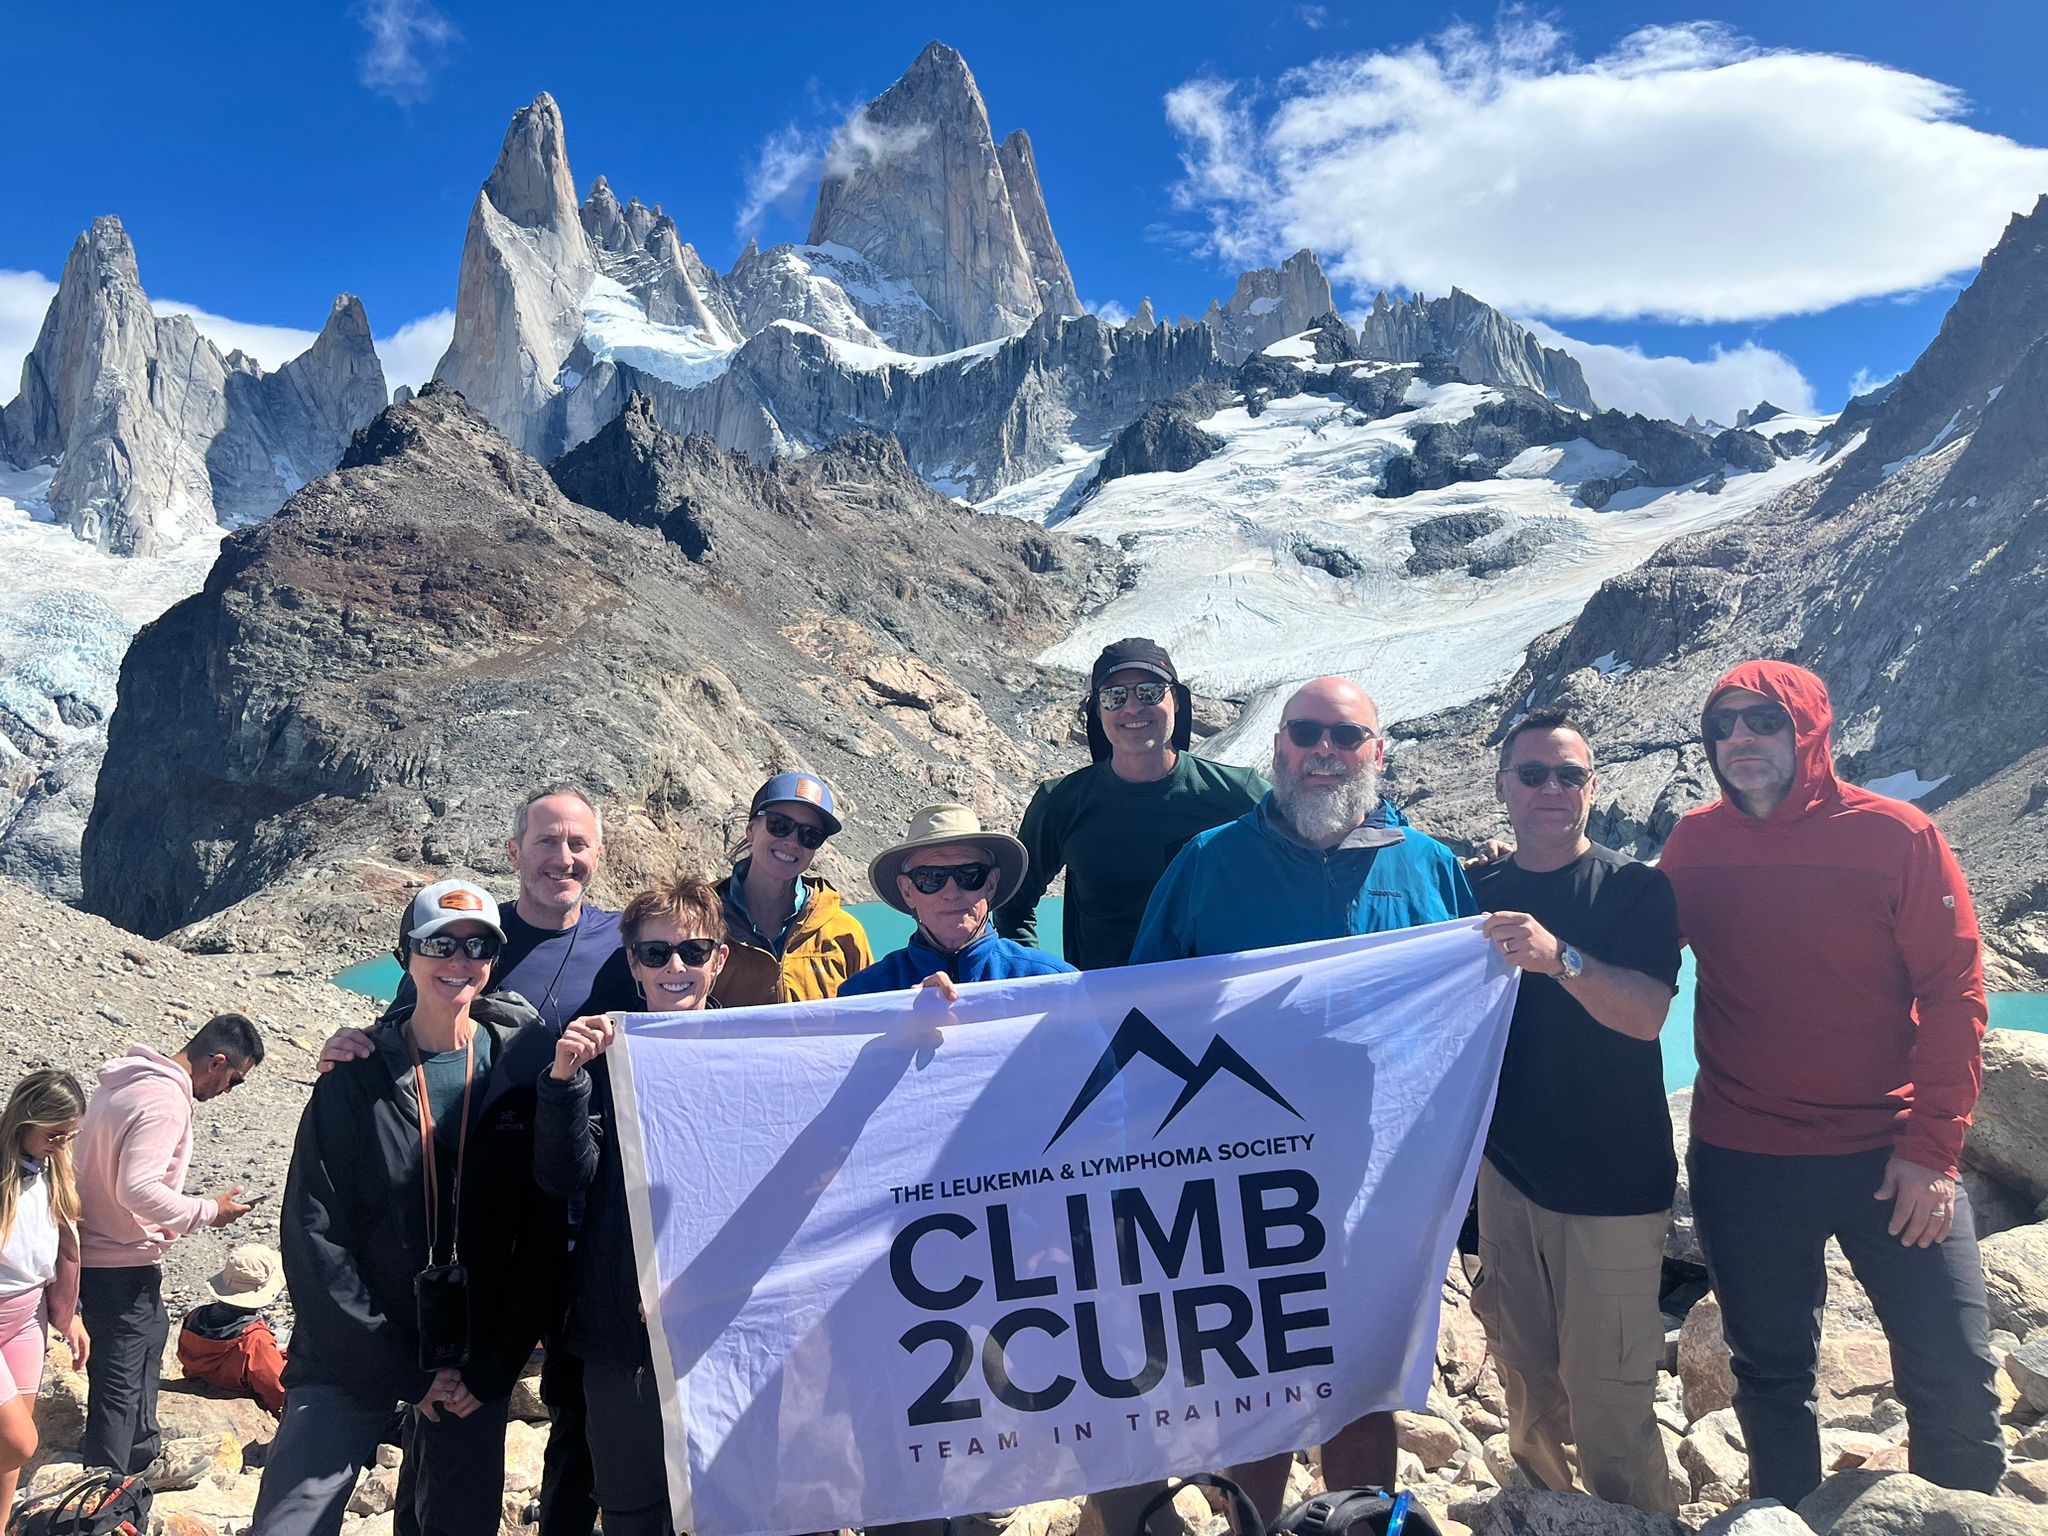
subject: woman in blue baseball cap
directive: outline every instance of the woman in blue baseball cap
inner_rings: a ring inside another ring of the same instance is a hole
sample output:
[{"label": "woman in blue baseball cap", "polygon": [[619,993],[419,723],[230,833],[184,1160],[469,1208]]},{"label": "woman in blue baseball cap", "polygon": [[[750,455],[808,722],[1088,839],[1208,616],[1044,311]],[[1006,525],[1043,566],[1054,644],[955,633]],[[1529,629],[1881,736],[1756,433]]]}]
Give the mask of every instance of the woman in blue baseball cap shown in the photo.
[{"label": "woman in blue baseball cap", "polygon": [[806,772],[785,772],[769,778],[753,796],[744,835],[732,848],[733,873],[717,887],[724,904],[730,955],[713,994],[727,1008],[835,997],[844,981],[873,962],[872,950],[865,931],[830,883],[809,871],[819,849],[841,829],[833,791],[823,779]]}]

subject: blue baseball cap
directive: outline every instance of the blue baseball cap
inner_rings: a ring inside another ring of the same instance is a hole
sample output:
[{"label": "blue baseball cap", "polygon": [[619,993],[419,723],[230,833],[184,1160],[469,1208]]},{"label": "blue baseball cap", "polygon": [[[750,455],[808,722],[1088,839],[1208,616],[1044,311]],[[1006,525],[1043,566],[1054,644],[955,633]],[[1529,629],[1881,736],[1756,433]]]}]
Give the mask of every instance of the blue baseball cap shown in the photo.
[{"label": "blue baseball cap", "polygon": [[835,811],[835,797],[829,785],[817,776],[802,772],[785,772],[766,781],[755,794],[750,809],[750,819],[769,806],[779,804],[802,804],[819,813],[829,834],[836,835],[843,829]]}]

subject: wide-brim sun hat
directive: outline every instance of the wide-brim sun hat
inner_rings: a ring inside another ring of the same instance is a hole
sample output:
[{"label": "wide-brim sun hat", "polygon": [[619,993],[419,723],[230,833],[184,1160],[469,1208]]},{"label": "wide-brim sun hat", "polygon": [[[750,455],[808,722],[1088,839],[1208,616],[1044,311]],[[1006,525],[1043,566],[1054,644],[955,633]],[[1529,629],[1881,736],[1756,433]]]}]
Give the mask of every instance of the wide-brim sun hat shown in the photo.
[{"label": "wide-brim sun hat", "polygon": [[1019,889],[1030,861],[1024,845],[1012,835],[985,830],[974,810],[964,805],[950,802],[927,805],[911,815],[906,839],[876,855],[869,865],[869,880],[878,897],[900,912],[911,913],[898,888],[897,879],[909,857],[920,850],[952,844],[967,844],[985,848],[997,870],[995,890],[989,894],[990,908],[998,907]]},{"label": "wide-brim sun hat", "polygon": [[261,1244],[243,1244],[230,1251],[222,1269],[208,1281],[208,1291],[215,1301],[246,1310],[259,1310],[276,1301],[286,1288],[286,1278],[280,1253]]},{"label": "wide-brim sun hat", "polygon": [[836,800],[830,785],[814,774],[795,771],[775,775],[766,781],[756,793],[750,805],[749,818],[774,805],[791,804],[807,806],[819,814],[829,835],[836,835],[844,828],[836,813]]}]

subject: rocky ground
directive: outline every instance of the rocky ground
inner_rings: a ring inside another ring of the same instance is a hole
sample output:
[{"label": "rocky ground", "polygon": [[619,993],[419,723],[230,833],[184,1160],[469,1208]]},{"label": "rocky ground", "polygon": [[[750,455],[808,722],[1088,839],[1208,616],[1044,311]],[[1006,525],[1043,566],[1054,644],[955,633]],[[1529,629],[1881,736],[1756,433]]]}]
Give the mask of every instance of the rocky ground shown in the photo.
[{"label": "rocky ground", "polygon": [[[1667,1356],[1656,1407],[1684,1514],[1678,1524],[1577,1496],[1543,1494],[1520,1486],[1507,1451],[1503,1392],[1459,1262],[1447,1274],[1434,1389],[1424,1410],[1401,1415],[1402,1476],[1451,1536],[1677,1535],[1688,1528],[1723,1536],[1796,1536],[1807,1530],[1853,1536],[2048,1534],[2048,1037],[2001,1032],[1986,1047],[1985,1091],[1965,1157],[1987,1277],[2011,1470],[1999,1498],[1944,1492],[1909,1476],[1906,1413],[1891,1389],[1889,1353],[1866,1298],[1838,1254],[1832,1258],[1820,1381],[1824,1442],[1832,1477],[1798,1513],[1743,1504],[1747,1471],[1716,1303],[1696,1282],[1698,1255],[1683,1194],[1668,1247]],[[245,1088],[199,1109],[192,1186],[241,1183],[274,1196],[236,1229],[181,1240],[166,1265],[174,1315],[192,1302],[232,1241],[276,1239],[276,1204],[318,1043],[337,1025],[367,1020],[370,1004],[321,981],[246,958],[194,955],[140,938],[0,880],[0,923],[13,938],[0,957],[0,1035],[19,1068],[55,1062],[84,1074],[137,1038],[171,1049],[211,1012],[238,1007],[261,1022],[272,1053]],[[167,1356],[164,1420],[194,1484],[160,1498],[157,1536],[202,1536],[246,1530],[273,1420],[255,1406],[184,1386]],[[85,1384],[56,1343],[38,1415],[45,1442],[33,1486],[46,1487],[64,1475],[81,1423]],[[546,1438],[545,1412],[528,1382],[517,1395],[507,1471],[505,1536],[532,1536],[524,1522]],[[387,1536],[396,1451],[358,1488],[346,1536]],[[1079,1506],[1063,1499],[1018,1510],[1003,1526],[1013,1536],[1073,1536]],[[1222,1536],[1221,1522],[1192,1490],[1180,1500],[1193,1536]],[[1297,1494],[1316,1486],[1312,1460],[1296,1467]]]}]

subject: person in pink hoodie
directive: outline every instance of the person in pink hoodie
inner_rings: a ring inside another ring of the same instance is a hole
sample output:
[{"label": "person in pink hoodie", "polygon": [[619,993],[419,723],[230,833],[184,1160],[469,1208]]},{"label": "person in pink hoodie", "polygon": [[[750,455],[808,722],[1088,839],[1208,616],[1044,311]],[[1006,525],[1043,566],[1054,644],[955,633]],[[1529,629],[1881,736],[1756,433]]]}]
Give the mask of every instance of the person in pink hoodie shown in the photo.
[{"label": "person in pink hoodie", "polygon": [[140,1044],[103,1066],[75,1146],[80,1213],[79,1311],[94,1343],[87,1366],[89,1390],[80,1457],[85,1465],[132,1473],[145,1470],[161,1448],[156,1406],[161,1357],[170,1333],[159,1260],[174,1240],[201,1228],[226,1226],[248,1212],[239,1185],[205,1197],[182,1192],[191,1152],[193,1105],[233,1090],[263,1058],[264,1046],[255,1024],[243,1015],[226,1012],[207,1021],[178,1054],[167,1056]]}]

